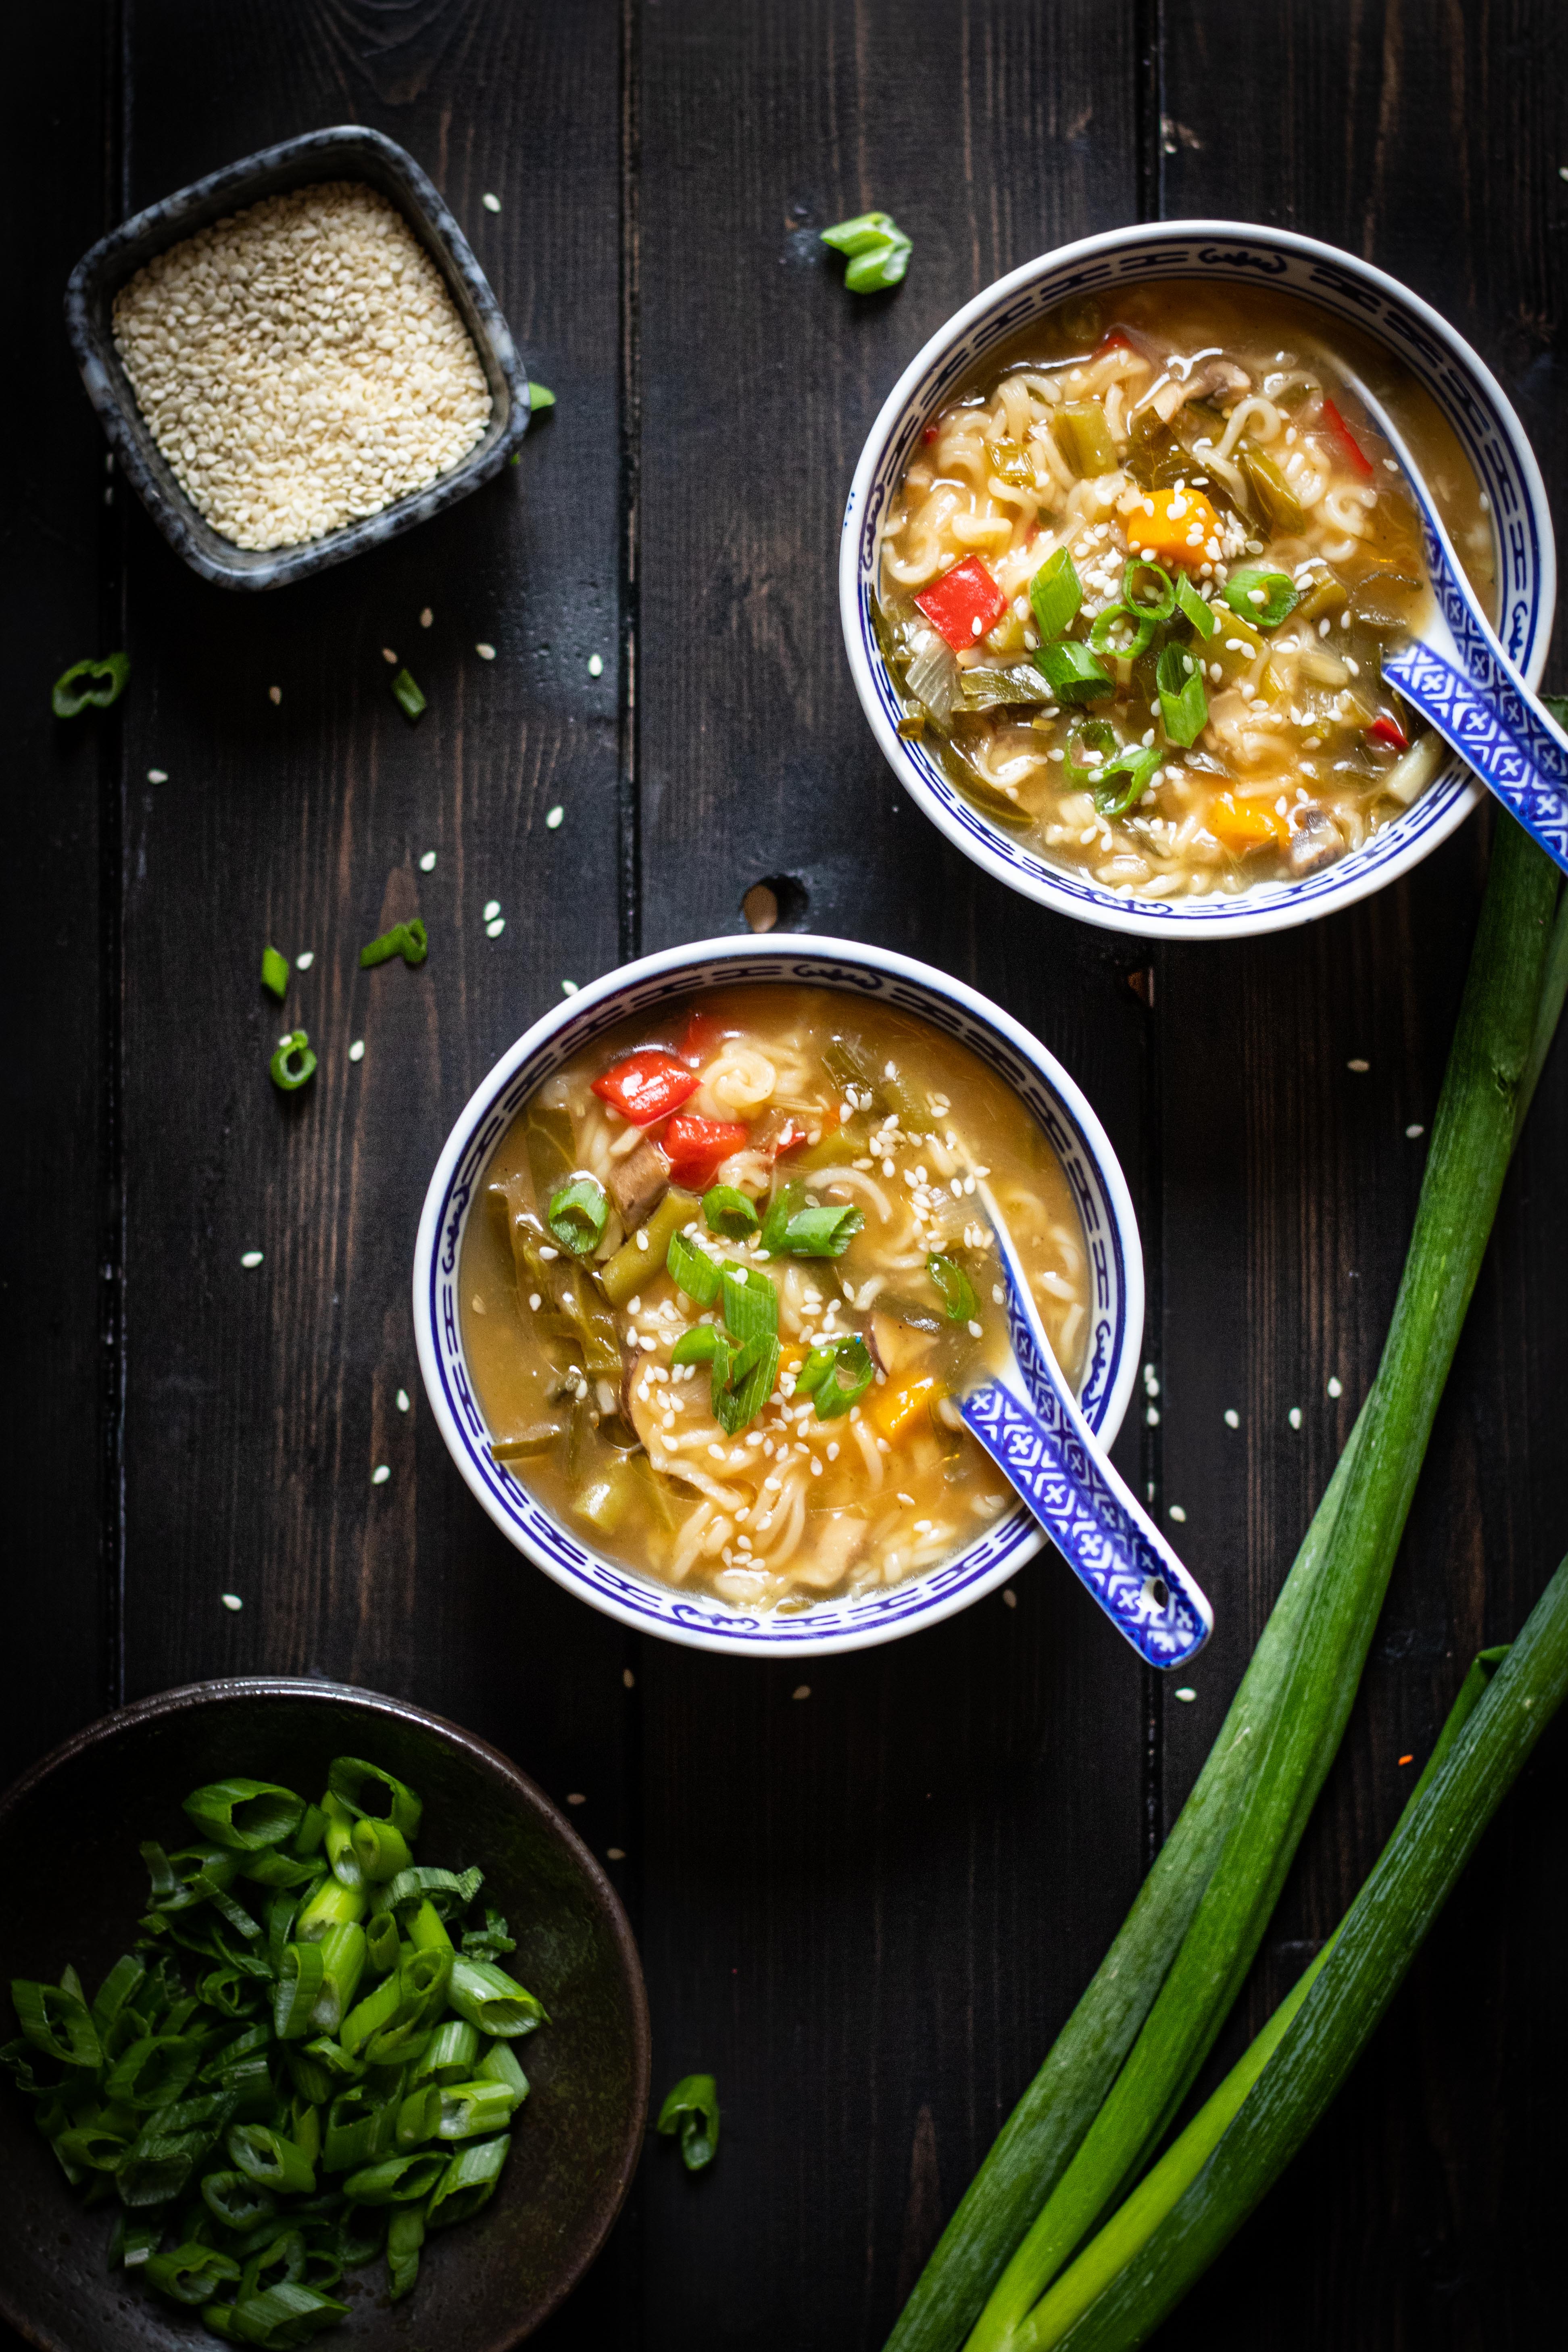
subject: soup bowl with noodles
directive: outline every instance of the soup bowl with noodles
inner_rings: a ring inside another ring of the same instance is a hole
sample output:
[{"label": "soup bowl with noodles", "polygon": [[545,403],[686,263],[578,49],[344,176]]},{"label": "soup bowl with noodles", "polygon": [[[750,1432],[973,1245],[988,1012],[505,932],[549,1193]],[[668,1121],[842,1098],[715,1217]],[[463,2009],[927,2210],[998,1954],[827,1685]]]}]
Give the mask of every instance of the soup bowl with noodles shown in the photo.
[{"label": "soup bowl with noodles", "polygon": [[416,1244],[413,1295],[421,1372],[440,1431],[465,1481],[505,1537],[568,1590],[623,1623],[693,1646],[766,1657],[863,1648],[936,1622],[1001,1585],[1040,1549],[1043,1534],[960,1422],[956,1402],[1005,1356],[1001,1274],[975,1185],[989,1186],[1022,1257],[1052,1347],[1102,1442],[1115,1438],[1135,1379],[1144,1303],[1138,1232],[1126,1183],[1100,1124],[1070,1077],[1019,1023],[964,984],[907,959],[844,941],[795,936],[721,940],[647,957],[595,982],[544,1016],[497,1062],[457,1121],[430,1181]]},{"label": "soup bowl with noodles", "polygon": [[1429,306],[1358,258],[1280,229],[1202,222],[1150,225],[1086,240],[1033,261],[978,296],[924,347],[886,402],[854,475],[840,549],[840,608],[853,677],[879,743],[908,792],[967,856],[1028,897],[1110,929],[1214,940],[1289,927],[1352,902],[1407,870],[1454,830],[1479,797],[1475,779],[1382,680],[1381,653],[1418,621],[1430,593],[1416,513],[1400,470],[1356,396],[1363,382],[1404,431],[1481,601],[1531,685],[1544,666],[1555,593],[1553,537],[1540,474],[1517,417],[1483,362]]}]

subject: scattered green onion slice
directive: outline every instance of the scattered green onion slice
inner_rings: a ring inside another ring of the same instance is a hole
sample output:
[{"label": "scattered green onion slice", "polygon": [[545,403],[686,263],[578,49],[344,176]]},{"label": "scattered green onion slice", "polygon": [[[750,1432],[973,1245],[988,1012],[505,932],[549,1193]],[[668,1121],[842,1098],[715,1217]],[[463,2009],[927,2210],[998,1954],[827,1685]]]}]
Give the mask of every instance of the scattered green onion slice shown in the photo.
[{"label": "scattered green onion slice", "polygon": [[[1127,814],[1137,804],[1163,758],[1159,747],[1129,746],[1100,768],[1095,792],[1096,806],[1103,816],[1116,818]],[[1118,790],[1112,781],[1120,776],[1126,781]]]},{"label": "scattered green onion slice", "polygon": [[1062,702],[1079,702],[1100,698],[1113,692],[1114,681],[1081,642],[1066,637],[1055,643],[1039,646],[1032,656],[1036,667]]},{"label": "scattered green onion slice", "polygon": [[708,1324],[695,1324],[686,1330],[671,1350],[671,1364],[676,1366],[711,1361],[715,1353],[719,1334],[715,1327]]},{"label": "scattered green onion slice", "polygon": [[787,1255],[803,1257],[835,1258],[841,1256],[864,1224],[864,1213],[851,1204],[826,1204],[801,1208],[788,1222],[782,1247]]},{"label": "scattered green onion slice", "polygon": [[273,1083],[281,1091],[289,1092],[297,1090],[307,1083],[318,1068],[318,1057],[310,1046],[308,1035],[302,1029],[295,1029],[286,1041],[279,1044],[269,1060],[269,1074]]},{"label": "scattered green onion slice", "polygon": [[710,1232],[738,1240],[759,1231],[760,1221],[752,1201],[736,1187],[722,1185],[711,1188],[702,1199],[704,1219]]},{"label": "scattered green onion slice", "polygon": [[1195,588],[1184,572],[1176,576],[1175,587],[1177,608],[1194,627],[1200,638],[1205,641],[1214,635],[1218,626],[1218,617],[1212,606]]},{"label": "scattered green onion slice", "polygon": [[1062,638],[1082,605],[1082,583],[1068,547],[1058,548],[1035,573],[1030,583],[1029,598],[1042,644]]},{"label": "scattered green onion slice", "polygon": [[927,1257],[926,1271],[942,1297],[947,1319],[954,1323],[966,1324],[978,1318],[980,1312],[979,1301],[972,1281],[963,1267],[952,1256],[942,1253],[933,1253]]},{"label": "scattered green onion slice", "polygon": [[200,1788],[184,1800],[183,1809],[195,1827],[221,1846],[247,1853],[278,1844],[293,1833],[304,1813],[304,1801],[279,1785],[238,1777]]},{"label": "scattered green onion slice", "polygon": [[426,2210],[426,2228],[444,2226],[470,2218],[492,2196],[510,2147],[510,2136],[503,2135],[492,2140],[474,2142],[454,2154]]},{"label": "scattered green onion slice", "polygon": [[[57,679],[51,690],[52,709],[58,718],[69,719],[88,708],[108,708],[119,698],[129,678],[131,665],[127,655],[118,651],[100,660],[85,659],[72,666]],[[73,691],[73,683],[80,678],[104,682],[97,691],[86,685]]]},{"label": "scattered green onion slice", "polygon": [[261,964],[261,983],[280,1001],[285,997],[289,981],[289,966],[285,958],[270,944],[264,948]]},{"label": "scattered green onion slice", "polygon": [[847,289],[858,293],[884,290],[900,283],[906,273],[913,243],[886,212],[874,211],[843,221],[821,233],[821,243],[850,257],[844,282]]},{"label": "scattered green onion slice", "polygon": [[719,1297],[723,1267],[679,1230],[670,1236],[665,1266],[679,1288],[703,1308],[713,1307]]},{"label": "scattered green onion slice", "polygon": [[772,1255],[783,1255],[785,1249],[785,1237],[791,1221],[804,1204],[805,1196],[804,1183],[795,1179],[775,1180],[763,1219],[761,1237],[763,1247]]},{"label": "scattered green onion slice", "polygon": [[815,1384],[816,1414],[819,1422],[837,1418],[848,1412],[868,1392],[875,1379],[876,1366],[864,1339],[856,1333],[838,1342],[833,1352],[833,1360]]},{"label": "scattered green onion slice", "polygon": [[[1073,790],[1093,790],[1098,786],[1105,760],[1116,754],[1120,749],[1120,740],[1110,723],[1105,719],[1090,719],[1079,721],[1070,732],[1065,749],[1063,781]],[[1101,756],[1094,764],[1081,763],[1075,758],[1075,746],[1080,742]]]},{"label": "scattered green onion slice", "polygon": [[529,378],[529,404],[531,415],[553,407],[556,404],[556,394],[536,379]]},{"label": "scattered green onion slice", "polygon": [[426,929],[422,919],[416,918],[409,921],[397,924],[391,930],[361,948],[359,961],[362,969],[369,969],[400,955],[408,965],[416,966],[425,961],[428,951]]},{"label": "scattered green onion slice", "polygon": [[[1156,624],[1154,618],[1144,611],[1123,603],[1108,607],[1096,616],[1090,627],[1088,642],[1090,652],[1099,656],[1110,655],[1119,659],[1136,659],[1147,651],[1152,641]],[[1129,641],[1124,643],[1112,639],[1111,631],[1120,625],[1130,626],[1132,633]]]},{"label": "scattered green onion slice", "polygon": [[664,2098],[655,2128],[663,2136],[679,2136],[682,2160],[688,2171],[702,2170],[711,2162],[716,2152],[720,2132],[720,2114],[714,2076],[708,2074],[690,2074],[679,2080]]},{"label": "scattered green onion slice", "polygon": [[1232,611],[1258,629],[1273,629],[1283,624],[1300,599],[1291,579],[1281,572],[1249,566],[1232,572],[1220,593]]},{"label": "scattered green onion slice", "polygon": [[815,1348],[806,1357],[795,1373],[793,1393],[797,1399],[815,1393],[836,1360],[837,1347],[830,1345]]},{"label": "scattered green onion slice", "polygon": [[1194,742],[1207,722],[1208,706],[1201,664],[1183,646],[1172,641],[1162,649],[1156,667],[1156,686],[1164,731],[1169,742],[1184,748]]},{"label": "scattered green onion slice", "polygon": [[556,1192],[550,1201],[546,1220],[551,1234],[570,1255],[579,1257],[590,1257],[604,1238],[609,1217],[609,1202],[604,1188],[594,1177],[582,1174]]},{"label": "scattered green onion slice", "polygon": [[426,698],[405,666],[398,669],[392,682],[392,691],[395,698],[411,722],[417,720],[427,706]]},{"label": "scattered green onion slice", "polygon": [[[1124,567],[1121,595],[1123,603],[1131,610],[1143,615],[1152,622],[1163,622],[1171,618],[1176,608],[1177,593],[1171,576],[1160,564],[1143,557],[1131,557]],[[1160,583],[1153,602],[1145,602],[1137,594],[1140,576],[1150,574]]]}]

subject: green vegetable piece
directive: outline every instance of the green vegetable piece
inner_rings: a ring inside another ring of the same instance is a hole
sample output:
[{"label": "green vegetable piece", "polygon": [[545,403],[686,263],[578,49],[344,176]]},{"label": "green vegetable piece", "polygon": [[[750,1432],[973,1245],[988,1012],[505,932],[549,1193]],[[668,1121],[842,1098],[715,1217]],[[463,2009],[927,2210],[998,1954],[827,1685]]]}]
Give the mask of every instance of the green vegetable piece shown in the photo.
[{"label": "green vegetable piece", "polygon": [[273,947],[268,945],[264,948],[261,965],[261,982],[280,1002],[284,999],[289,982],[289,970],[286,959]]},{"label": "green vegetable piece", "polygon": [[[410,1864],[390,1881],[380,1901],[404,1916],[428,1908],[437,1922],[466,1910],[484,1884],[483,1873],[476,1865],[459,1874],[431,1865]],[[441,1949],[450,1950],[450,1940],[443,1930],[437,1941]],[[412,1925],[409,1929],[414,1941],[423,1944],[424,1938],[413,1935]]]},{"label": "green vegetable piece", "polygon": [[933,1253],[927,1257],[926,1270],[942,1300],[944,1313],[951,1322],[966,1325],[979,1318],[980,1306],[973,1283],[963,1267],[951,1255]]},{"label": "green vegetable piece", "polygon": [[1068,463],[1083,478],[1091,478],[1114,471],[1120,462],[1104,413],[1097,402],[1068,403],[1058,411],[1053,428],[1058,445]]},{"label": "green vegetable piece", "polygon": [[[1127,814],[1136,806],[1162,762],[1162,751],[1158,746],[1129,746],[1103,764],[1098,772],[1094,795],[1097,808],[1107,817],[1117,818]],[[1120,785],[1115,780],[1125,778]]]},{"label": "green vegetable piece", "polygon": [[364,1931],[357,1922],[344,1922],[329,1928],[315,1947],[321,1956],[323,1976],[310,2014],[310,2022],[321,2034],[337,2032],[346,2013],[352,2007],[365,1964],[367,1946]]},{"label": "green vegetable piece", "polygon": [[412,2073],[415,2084],[465,2080],[476,2071],[481,2039],[478,2028],[465,2020],[448,2017],[439,2026]]},{"label": "green vegetable piece", "polygon": [[637,1233],[633,1234],[599,1271],[597,1279],[611,1307],[622,1308],[665,1263],[671,1238],[699,1216],[700,1204],[696,1196],[672,1188],[640,1231],[647,1244],[641,1248]]},{"label": "green vegetable piece", "polygon": [[304,1801],[279,1785],[237,1778],[205,1786],[185,1798],[182,1808],[195,1828],[220,1846],[240,1852],[250,1852],[278,1844],[292,1834],[304,1813]]},{"label": "green vegetable piece", "polygon": [[[395,2144],[401,2151],[417,2147],[435,2137],[441,2116],[440,2079],[434,2078],[417,2083],[403,2098],[396,2111]],[[443,2078],[463,2079],[469,2069],[466,2065],[454,2072],[443,2069]],[[442,2038],[439,2029],[430,2041]],[[479,2037],[474,2036],[476,2047]],[[423,2064],[423,2056],[416,2065]]]},{"label": "green vegetable piece", "polygon": [[783,1245],[784,1253],[797,1257],[837,1258],[843,1255],[853,1237],[864,1227],[864,1213],[851,1204],[826,1204],[802,1208],[788,1222]]},{"label": "green vegetable piece", "polygon": [[697,1324],[689,1328],[676,1343],[671,1352],[672,1366],[712,1361],[720,1336],[716,1327],[710,1324]]},{"label": "green vegetable piece", "polygon": [[[57,679],[50,693],[53,712],[59,719],[72,718],[87,708],[106,708],[117,701],[128,680],[131,667],[128,656],[121,651],[99,660],[86,659],[72,666]],[[104,681],[96,691],[91,686],[75,687],[75,682],[81,679]]]},{"label": "green vegetable piece", "polygon": [[726,1340],[714,1355],[711,1404],[714,1416],[726,1434],[734,1435],[750,1423],[772,1397],[777,1378],[781,1349],[777,1338],[758,1334],[735,1349]]},{"label": "green vegetable piece", "polygon": [[843,221],[821,233],[822,243],[850,257],[844,282],[848,290],[859,293],[884,290],[900,283],[906,273],[913,244],[886,212],[875,211]]},{"label": "green vegetable piece", "polygon": [[1271,536],[1297,536],[1305,530],[1305,514],[1287,477],[1271,457],[1244,443],[1237,453]]},{"label": "green vegetable piece", "polygon": [[11,1987],[12,2001],[24,2035],[32,2045],[65,2065],[96,2067],[102,2062],[98,2032],[80,1996],[57,1987],[29,1980],[13,1979]]},{"label": "green vegetable piece", "polygon": [[835,1346],[816,1347],[809,1353],[796,1371],[792,1394],[797,1398],[808,1396],[815,1392],[836,1360],[837,1349]]},{"label": "green vegetable piece", "polygon": [[1033,655],[1034,663],[1060,702],[1078,703],[1100,698],[1114,692],[1114,681],[1081,641],[1066,638],[1052,644],[1040,646]]},{"label": "green vegetable piece", "polygon": [[168,2252],[150,2254],[144,2267],[148,2283],[160,2293],[179,2303],[192,2306],[212,2299],[221,2286],[237,2281],[241,2274],[240,2264],[216,2248],[188,2242]]},{"label": "green vegetable piece", "polygon": [[455,2152],[426,2210],[426,2228],[445,2226],[470,2218],[492,2196],[510,2147],[510,2134],[474,2143]]},{"label": "green vegetable piece", "polygon": [[752,1200],[736,1187],[724,1185],[712,1187],[703,1198],[702,1206],[704,1218],[710,1232],[727,1238],[740,1240],[759,1230],[761,1221]]},{"label": "green vegetable piece", "polygon": [[316,2186],[315,2171],[302,2151],[281,2133],[263,2124],[237,2124],[229,2129],[225,2144],[232,2165],[261,2186],[286,2194],[313,2194]]},{"label": "green vegetable piece", "polygon": [[[445,2148],[416,2153],[406,2153],[385,2158],[348,2176],[343,2183],[344,2194],[354,2203],[377,2205],[422,2199],[431,2191],[447,2170],[448,2159]],[[440,2093],[432,2091],[431,2095],[439,2107]]]},{"label": "green vegetable piece", "polygon": [[714,2076],[708,2074],[690,2074],[679,2081],[666,2096],[658,2114],[656,2129],[664,2136],[679,2135],[682,2161],[689,2171],[703,2170],[713,2160],[720,2135],[720,2114]]},{"label": "green vegetable piece", "polygon": [[321,2158],[321,2169],[329,2173],[353,2171],[392,2152],[395,2145],[399,2101],[395,2097],[384,2101],[361,2084],[337,2094],[329,2107]]},{"label": "green vegetable piece", "polygon": [[318,1065],[318,1057],[310,1045],[308,1035],[302,1029],[297,1029],[275,1049],[269,1062],[269,1074],[274,1084],[280,1091],[292,1092],[303,1087],[314,1074]]},{"label": "green vegetable piece", "polygon": [[280,2040],[302,2039],[312,2031],[311,2012],[322,1988],[324,1965],[321,1942],[289,1943],[282,1954],[274,1993],[274,2024]]},{"label": "green vegetable piece", "polygon": [[531,2032],[549,2020],[537,1999],[493,1963],[458,1956],[453,1964],[447,1998],[453,2010],[485,2034],[510,2040]]},{"label": "green vegetable piece", "polygon": [[310,2336],[350,2315],[349,2307],[299,2282],[284,2282],[230,2307],[210,2305],[203,2310],[203,2319],[212,2326],[215,2312],[224,2314],[232,2340],[261,2348],[261,2352],[289,2352],[307,2341]]},{"label": "green vegetable piece", "polygon": [[[376,1764],[351,1757],[338,1757],[329,1765],[328,1786],[331,1795],[355,1819],[365,1817],[386,1819],[409,1842],[417,1837],[422,1812],[422,1801],[411,1788]],[[374,1794],[380,1801],[369,1801]]]},{"label": "green vegetable piece", "polygon": [[961,672],[957,682],[961,709],[978,712],[996,708],[1023,704],[1044,705],[1050,702],[1054,693],[1030,661],[996,667],[977,667]]},{"label": "green vegetable piece", "polygon": [[[1176,610],[1177,593],[1174,583],[1163,566],[1146,557],[1131,557],[1124,567],[1121,597],[1128,609],[1157,624],[1169,620]],[[1140,584],[1143,575],[1152,575],[1158,584],[1152,601],[1140,594]]]},{"label": "green vegetable piece", "polygon": [[816,1417],[823,1422],[845,1415],[867,1394],[874,1381],[876,1366],[864,1339],[858,1335],[850,1335],[837,1344],[831,1364],[815,1385]]},{"label": "green vegetable piece", "polygon": [[406,667],[401,667],[393,679],[391,688],[394,698],[411,722],[416,721],[427,707],[426,699]]},{"label": "green vegetable piece", "polygon": [[208,2173],[200,2183],[200,2196],[215,2220],[225,2228],[247,2233],[275,2214],[278,2203],[271,2191],[247,2173],[235,2168]]},{"label": "green vegetable piece", "polygon": [[384,1975],[396,1966],[399,1949],[399,1939],[395,1914],[386,1910],[371,1916],[365,1928],[367,1966],[377,1975]]},{"label": "green vegetable piece", "polygon": [[426,2227],[424,2211],[420,2207],[398,2206],[389,2221],[386,2248],[391,2300],[395,2301],[411,2292],[416,2281]]},{"label": "green vegetable piece", "polygon": [[446,2086],[440,2091],[441,2113],[438,2137],[447,2141],[482,2137],[505,2127],[517,2103],[510,2084],[493,2077],[472,2080]]},{"label": "green vegetable piece", "polygon": [[1082,583],[1069,551],[1065,546],[1058,549],[1034,574],[1029,586],[1030,602],[1042,644],[1064,636],[1082,604]]},{"label": "green vegetable piece", "polygon": [[[1096,786],[1105,760],[1114,756],[1121,748],[1120,740],[1110,722],[1100,718],[1079,720],[1069,734],[1065,748],[1062,781],[1073,790],[1092,789]],[[1099,755],[1092,763],[1079,761],[1076,755],[1076,747],[1080,743]]]},{"label": "green vegetable piece", "polygon": [[515,2105],[529,2095],[530,2084],[510,2044],[504,2041],[494,2041],[483,2059],[473,2071],[473,2079],[491,2079],[507,2086]]},{"label": "green vegetable piece", "polygon": [[350,1842],[364,1879],[374,1885],[389,1881],[412,1866],[412,1853],[406,1839],[392,1822],[363,1815],[354,1822],[350,1834]]},{"label": "green vegetable piece", "polygon": [[484,1926],[465,1929],[462,1937],[462,1951],[469,1957],[495,1960],[516,1948],[516,1943],[510,1934],[506,1918],[492,1906],[486,1906]]},{"label": "green vegetable piece", "polygon": [[722,1276],[722,1266],[679,1230],[670,1234],[665,1265],[676,1286],[701,1307],[712,1307],[719,1297]]},{"label": "green vegetable piece", "polygon": [[1273,630],[1292,614],[1300,600],[1292,581],[1283,572],[1248,565],[1232,572],[1220,592],[1225,602],[1237,616],[1258,629]]},{"label": "green vegetable piece", "polygon": [[1156,685],[1164,732],[1169,742],[1184,747],[1193,744],[1207,723],[1208,705],[1201,666],[1185,648],[1173,642],[1163,647],[1156,667]]},{"label": "green vegetable piece", "polygon": [[1184,573],[1179,572],[1176,577],[1175,589],[1177,608],[1193,626],[1200,639],[1206,641],[1212,637],[1219,625],[1218,616],[1212,606],[1197,590]]},{"label": "green vegetable piece", "polygon": [[553,1239],[573,1256],[583,1258],[591,1256],[603,1239],[609,1219],[609,1200],[602,1185],[591,1176],[582,1174],[556,1192],[550,1201],[546,1222]]},{"label": "green vegetable piece", "polygon": [[[1092,622],[1087,641],[1090,653],[1100,657],[1109,654],[1119,659],[1134,660],[1147,651],[1153,638],[1156,623],[1147,613],[1121,603],[1105,608]],[[1131,631],[1125,637],[1113,634],[1120,630]]]},{"label": "green vegetable piece", "polygon": [[776,1175],[763,1223],[761,1237],[763,1247],[772,1255],[784,1255],[788,1224],[805,1203],[805,1192],[804,1183],[795,1179],[779,1179]]},{"label": "green vegetable piece", "polygon": [[556,406],[556,396],[554,393],[537,380],[531,377],[528,383],[530,413],[536,414]]},{"label": "green vegetable piece", "polygon": [[301,1941],[317,1941],[332,1927],[363,1919],[369,1900],[363,1881],[349,1885],[334,1877],[326,1878],[300,1906],[295,1924],[295,1937]]},{"label": "green vegetable piece", "polygon": [[731,1265],[724,1268],[721,1276],[721,1298],[725,1325],[731,1338],[741,1343],[777,1335],[779,1325],[779,1297],[775,1285],[759,1270]]},{"label": "green vegetable piece", "polygon": [[396,924],[391,930],[361,948],[359,959],[361,969],[370,969],[400,955],[410,967],[419,965],[426,960],[428,950],[426,928],[421,918]]}]

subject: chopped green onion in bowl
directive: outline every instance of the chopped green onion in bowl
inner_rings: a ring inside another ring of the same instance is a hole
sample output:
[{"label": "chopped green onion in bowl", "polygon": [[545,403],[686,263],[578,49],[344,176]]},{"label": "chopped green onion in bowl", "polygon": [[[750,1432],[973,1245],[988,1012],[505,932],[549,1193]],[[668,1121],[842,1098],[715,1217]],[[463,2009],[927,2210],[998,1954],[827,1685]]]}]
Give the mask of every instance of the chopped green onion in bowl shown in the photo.
[{"label": "chopped green onion in bowl", "polygon": [[[86,659],[74,664],[57,679],[51,690],[51,704],[55,716],[63,719],[73,717],[89,708],[108,708],[117,701],[128,682],[131,666],[128,655],[120,650],[100,660]],[[92,681],[79,686],[78,680]]]}]

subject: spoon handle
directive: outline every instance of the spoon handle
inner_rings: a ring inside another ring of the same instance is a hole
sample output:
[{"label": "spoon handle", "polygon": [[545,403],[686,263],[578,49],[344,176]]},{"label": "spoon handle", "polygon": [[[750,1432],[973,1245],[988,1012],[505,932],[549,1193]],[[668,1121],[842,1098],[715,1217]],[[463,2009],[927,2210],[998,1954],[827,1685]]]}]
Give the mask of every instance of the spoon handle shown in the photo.
[{"label": "spoon handle", "polygon": [[1131,1493],[1091,1432],[1067,1381],[1059,1373],[1001,1212],[982,1180],[977,1194],[994,1231],[1004,1276],[1004,1299],[1014,1360],[1005,1375],[982,1383],[958,1407],[967,1425],[1040,1521],[1082,1582],[1140,1655],[1157,1667],[1180,1666],[1203,1646],[1214,1626],[1211,1605],[1175,1553]]}]

